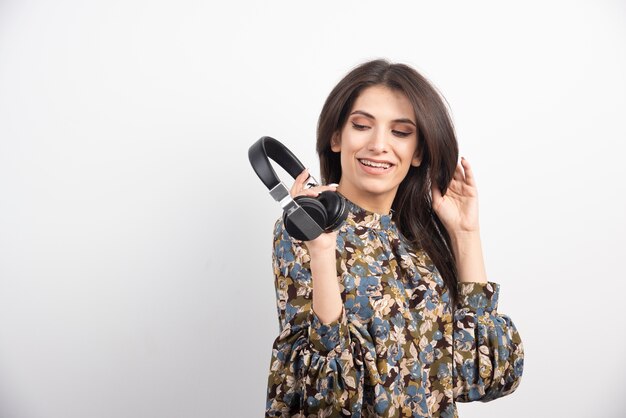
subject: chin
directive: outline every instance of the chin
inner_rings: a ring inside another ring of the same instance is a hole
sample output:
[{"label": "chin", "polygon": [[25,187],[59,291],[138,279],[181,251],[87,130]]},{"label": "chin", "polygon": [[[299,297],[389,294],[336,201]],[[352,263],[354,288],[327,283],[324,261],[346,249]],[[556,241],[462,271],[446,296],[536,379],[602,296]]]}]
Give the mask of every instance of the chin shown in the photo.
[{"label": "chin", "polygon": [[385,184],[376,185],[368,184],[362,184],[360,189],[367,193],[374,194],[387,194],[393,192],[396,188],[396,186]]}]

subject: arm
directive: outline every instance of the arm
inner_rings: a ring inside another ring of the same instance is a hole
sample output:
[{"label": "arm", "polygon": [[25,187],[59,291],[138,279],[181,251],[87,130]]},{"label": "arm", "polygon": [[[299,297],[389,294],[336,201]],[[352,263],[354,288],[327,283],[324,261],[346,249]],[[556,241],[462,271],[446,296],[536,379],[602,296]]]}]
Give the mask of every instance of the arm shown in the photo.
[{"label": "arm", "polygon": [[472,168],[466,158],[462,158],[456,167],[454,175],[443,196],[436,183],[432,183],[433,208],[444,225],[450,236],[459,278],[457,285],[460,299],[453,313],[453,384],[454,397],[457,401],[466,402],[477,400],[488,401],[512,393],[519,385],[523,369],[524,352],[520,336],[515,326],[509,317],[497,313],[499,285],[493,282],[488,282],[481,248],[478,209],[478,196],[476,183]]},{"label": "arm", "polygon": [[520,335],[510,318],[497,312],[499,285],[493,282],[479,283],[464,282],[458,283],[459,301],[454,313],[453,340],[453,387],[455,401],[468,402],[478,400],[485,402],[507,395],[515,391],[520,382],[523,370],[524,351]]},{"label": "arm", "polygon": [[519,385],[523,369],[523,346],[519,333],[510,318],[497,312],[499,284],[487,281],[479,230],[474,231],[450,234],[459,276],[459,300],[454,315],[454,366],[453,377],[455,399],[460,402],[467,402],[476,400],[489,401],[512,393]]},{"label": "arm", "polygon": [[[266,416],[274,416],[288,412],[292,414],[335,416],[352,411],[360,406],[361,388],[360,381],[362,377],[355,368],[346,313],[342,303],[339,319],[324,324],[312,309],[312,275],[309,267],[310,257],[305,247],[290,237],[284,229],[281,218],[275,223],[273,252],[272,254],[280,334],[274,341],[268,383]],[[332,265],[336,275],[336,260],[332,259]]]},{"label": "arm", "polygon": [[336,323],[341,318],[343,309],[343,302],[337,274],[336,259],[336,233],[331,233],[326,235],[329,242],[327,248],[320,248],[307,244],[310,256],[310,269],[312,277],[313,287],[312,303],[314,315],[325,325]]}]

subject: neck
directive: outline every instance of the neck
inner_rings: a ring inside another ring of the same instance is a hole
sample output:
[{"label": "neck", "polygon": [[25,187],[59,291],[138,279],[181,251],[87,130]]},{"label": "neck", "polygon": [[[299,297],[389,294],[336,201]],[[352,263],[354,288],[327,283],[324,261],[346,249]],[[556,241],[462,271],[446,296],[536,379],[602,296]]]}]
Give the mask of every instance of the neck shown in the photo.
[{"label": "neck", "polygon": [[389,214],[390,212],[397,188],[384,193],[373,193],[356,190],[347,186],[340,181],[336,190],[348,199],[364,209],[373,212],[383,215]]}]

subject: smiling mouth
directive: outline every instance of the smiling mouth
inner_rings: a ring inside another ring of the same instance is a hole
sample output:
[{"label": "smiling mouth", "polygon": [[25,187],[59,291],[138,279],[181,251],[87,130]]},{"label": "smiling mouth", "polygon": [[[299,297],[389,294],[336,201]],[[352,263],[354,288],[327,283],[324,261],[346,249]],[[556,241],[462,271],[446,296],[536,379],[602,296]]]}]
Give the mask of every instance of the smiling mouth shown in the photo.
[{"label": "smiling mouth", "polygon": [[377,169],[383,171],[387,170],[393,166],[393,164],[387,163],[379,163],[375,162],[365,159],[358,159],[359,163],[367,167]]}]

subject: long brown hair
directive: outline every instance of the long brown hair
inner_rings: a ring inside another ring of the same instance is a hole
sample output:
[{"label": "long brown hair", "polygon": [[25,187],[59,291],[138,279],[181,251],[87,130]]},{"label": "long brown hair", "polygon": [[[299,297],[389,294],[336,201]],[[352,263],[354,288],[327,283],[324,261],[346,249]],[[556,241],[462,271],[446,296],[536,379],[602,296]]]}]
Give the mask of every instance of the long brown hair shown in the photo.
[{"label": "long brown hair", "polygon": [[432,208],[430,190],[431,182],[435,181],[443,196],[451,181],[458,161],[458,145],[451,118],[438,90],[424,77],[411,67],[400,63],[391,63],[381,58],[363,63],[352,70],[334,87],[325,102],[318,120],[316,149],[320,160],[321,180],[323,184],[338,183],[342,173],[339,153],[333,152],[330,147],[332,136],[342,130],[355,101],[363,89],[376,85],[382,85],[404,93],[412,104],[417,122],[418,154],[422,156],[421,163],[418,167],[410,166],[408,173],[399,186],[392,205],[394,219],[400,231],[416,249],[423,248],[436,266],[450,292],[450,300],[453,310],[458,299],[457,283],[458,275],[454,254],[451,250],[450,236]]}]

